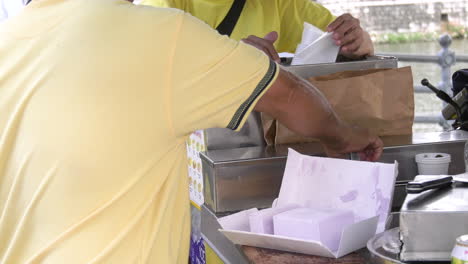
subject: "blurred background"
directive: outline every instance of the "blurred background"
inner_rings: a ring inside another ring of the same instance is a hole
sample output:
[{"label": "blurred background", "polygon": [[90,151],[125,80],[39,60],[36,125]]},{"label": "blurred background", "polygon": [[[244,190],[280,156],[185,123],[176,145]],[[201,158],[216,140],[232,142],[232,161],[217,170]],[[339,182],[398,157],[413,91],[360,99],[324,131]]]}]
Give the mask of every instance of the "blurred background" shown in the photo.
[{"label": "blurred background", "polygon": [[[446,0],[442,1],[428,0],[375,0],[371,1],[359,0],[319,0],[318,2],[325,6],[335,14],[349,13],[360,19],[361,25],[371,33],[377,53],[396,54],[430,55],[435,56],[442,48],[438,40],[441,35],[448,34],[453,41],[447,50],[454,52],[458,61],[450,67],[451,74],[459,69],[468,68],[468,16],[468,0]],[[442,106],[441,102],[433,93],[423,93],[415,92],[415,98],[416,116],[431,117],[431,122],[415,122],[413,132],[419,132],[444,131],[438,120]],[[415,86],[420,84],[421,79],[428,78],[432,84],[439,84],[441,80],[441,67],[435,62],[424,63],[415,61],[398,62],[400,67],[407,66],[412,66],[414,81]]]}]

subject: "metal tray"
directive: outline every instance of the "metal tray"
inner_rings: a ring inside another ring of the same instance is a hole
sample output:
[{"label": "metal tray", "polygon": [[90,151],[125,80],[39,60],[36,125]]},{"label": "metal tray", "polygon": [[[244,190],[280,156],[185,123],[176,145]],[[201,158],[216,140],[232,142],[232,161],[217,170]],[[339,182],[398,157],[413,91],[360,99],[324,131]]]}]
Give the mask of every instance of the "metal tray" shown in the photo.
[{"label": "metal tray", "polygon": [[425,191],[419,194],[408,194],[402,207],[400,214],[400,238],[403,243],[400,255],[401,259],[407,261],[445,261],[450,259],[451,252],[455,243],[457,237],[468,233],[468,205],[466,202],[468,198],[468,186],[462,183],[455,183],[450,187],[441,189]]},{"label": "metal tray", "polygon": [[369,252],[366,256],[368,263],[377,264],[404,264],[408,263],[415,264],[447,264],[451,262],[433,262],[435,261],[427,262],[404,262],[400,260],[399,256],[399,252],[400,242],[399,237],[400,235],[399,228],[397,227],[376,235],[375,237],[369,240],[367,244],[367,248]]},{"label": "metal tray", "polygon": [[[254,207],[260,208],[271,206],[272,202],[278,195],[286,162],[288,146],[303,154],[319,156],[323,153],[320,144],[314,143],[300,144],[237,148],[238,149],[210,150],[200,154],[204,181],[204,192],[205,204],[215,213],[222,213],[233,212]],[[399,210],[406,195],[405,189],[406,183],[414,178],[418,174],[414,158],[415,154],[426,152],[443,152],[451,154],[452,158],[449,174],[458,174],[464,171],[463,149],[468,136],[468,132],[462,131],[454,131],[450,132],[415,134],[408,138],[399,136],[383,138],[385,146],[380,162],[393,163],[396,159],[399,164],[399,173],[392,206],[393,210]]]},{"label": "metal tray", "polygon": [[308,78],[323,75],[331,74],[344,71],[350,71],[374,69],[398,68],[398,61],[396,57],[382,56],[371,56],[364,60],[343,62],[301,65],[290,66],[284,67],[289,71],[294,73],[299,76],[303,78]]}]

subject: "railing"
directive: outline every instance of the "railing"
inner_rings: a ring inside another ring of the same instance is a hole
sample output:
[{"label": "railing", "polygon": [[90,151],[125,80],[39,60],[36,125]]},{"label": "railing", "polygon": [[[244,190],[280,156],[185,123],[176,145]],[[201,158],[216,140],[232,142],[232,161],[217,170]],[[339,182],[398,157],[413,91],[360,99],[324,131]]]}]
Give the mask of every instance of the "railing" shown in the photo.
[{"label": "railing", "polygon": [[[438,41],[442,48],[437,55],[406,54],[400,53],[379,53],[379,55],[393,56],[397,57],[399,61],[408,62],[437,63],[441,69],[441,82],[437,85],[439,89],[443,90],[450,95],[452,95],[451,67],[457,63],[455,62],[468,62],[468,56],[464,55],[460,55],[456,56],[454,51],[449,50],[452,40],[449,35],[442,35]],[[439,115],[415,115],[415,123],[437,123],[446,129],[450,128],[450,126],[440,113]],[[417,85],[414,87],[415,93],[433,93],[429,89],[421,85]],[[442,103],[442,107],[444,107],[446,103]]]}]

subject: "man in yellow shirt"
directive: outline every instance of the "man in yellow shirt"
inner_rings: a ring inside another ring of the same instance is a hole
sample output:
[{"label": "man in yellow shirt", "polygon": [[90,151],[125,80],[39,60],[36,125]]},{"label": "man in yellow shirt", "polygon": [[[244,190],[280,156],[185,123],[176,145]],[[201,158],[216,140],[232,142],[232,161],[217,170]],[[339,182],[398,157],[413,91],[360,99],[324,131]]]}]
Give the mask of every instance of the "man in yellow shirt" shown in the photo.
[{"label": "man in yellow shirt", "polygon": [[[307,22],[324,31],[333,32],[336,45],[341,46],[340,54],[353,58],[368,55],[373,55],[374,51],[372,42],[368,33],[360,27],[359,20],[347,14],[335,18],[326,8],[311,0],[246,0],[244,4],[239,6],[240,12],[237,20],[232,22],[234,27],[229,37],[238,40],[242,40],[262,50],[273,59],[279,59],[277,52],[287,52],[294,53],[297,46],[301,41],[304,22]],[[226,23],[225,18],[231,11],[232,7],[236,6],[237,2],[245,0],[141,0],[141,4],[162,7],[170,7],[183,10],[206,22],[211,27],[220,29],[220,23]]]},{"label": "man in yellow shirt", "polygon": [[227,127],[238,131],[251,110],[269,113],[300,134],[320,138],[330,156],[360,150],[363,159],[377,160],[382,152],[382,142],[378,138],[348,126],[337,117],[324,97],[311,85],[282,70],[266,56],[254,48],[219,35],[204,23],[178,10],[136,6],[122,0],[33,0],[21,13],[0,25],[0,181],[0,264],[38,263],[56,264],[93,263],[187,263],[190,231],[185,140],[192,131],[212,127]]}]

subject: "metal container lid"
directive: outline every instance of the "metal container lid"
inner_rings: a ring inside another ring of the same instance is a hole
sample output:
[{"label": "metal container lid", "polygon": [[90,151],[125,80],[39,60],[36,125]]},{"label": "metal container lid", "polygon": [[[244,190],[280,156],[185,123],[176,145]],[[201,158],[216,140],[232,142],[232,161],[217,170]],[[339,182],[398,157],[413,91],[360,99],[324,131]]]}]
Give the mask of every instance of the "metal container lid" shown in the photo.
[{"label": "metal container lid", "polygon": [[468,235],[463,235],[459,237],[456,240],[457,245],[465,247],[468,247]]}]

